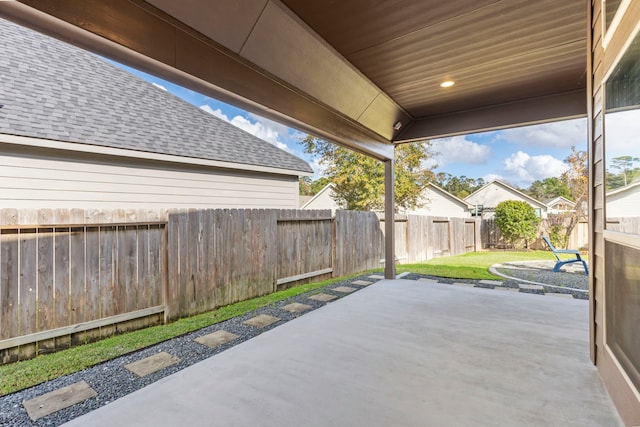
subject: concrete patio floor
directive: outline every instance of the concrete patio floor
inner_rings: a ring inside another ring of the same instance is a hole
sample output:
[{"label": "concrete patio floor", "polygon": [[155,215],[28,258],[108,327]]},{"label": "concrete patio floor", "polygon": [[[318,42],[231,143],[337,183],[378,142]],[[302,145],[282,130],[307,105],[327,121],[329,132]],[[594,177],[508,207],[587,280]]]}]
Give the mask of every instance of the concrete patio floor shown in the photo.
[{"label": "concrete patio floor", "polygon": [[588,301],[405,280],[385,280],[273,329],[65,424],[69,426],[442,426],[616,426],[622,425],[588,355]]}]

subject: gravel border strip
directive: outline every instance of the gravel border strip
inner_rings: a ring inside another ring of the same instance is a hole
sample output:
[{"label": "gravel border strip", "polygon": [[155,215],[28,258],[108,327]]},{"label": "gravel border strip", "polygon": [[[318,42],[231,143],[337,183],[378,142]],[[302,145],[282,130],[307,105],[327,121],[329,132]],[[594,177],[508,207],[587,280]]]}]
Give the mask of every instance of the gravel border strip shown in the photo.
[{"label": "gravel border strip", "polygon": [[405,279],[418,280],[422,278],[432,280],[437,283],[451,285],[458,283],[465,283],[473,287],[485,289],[504,288],[509,288],[518,289],[518,292],[532,294],[545,295],[545,290],[550,293],[563,294],[571,295],[574,299],[589,300],[588,291],[578,290],[574,290],[571,288],[559,287],[542,283],[535,283],[533,284],[541,286],[545,289],[540,290],[530,289],[522,289],[519,285],[524,283],[523,279],[511,278],[507,278],[498,284],[489,284],[490,280],[453,279],[421,274],[412,273],[404,277]]},{"label": "gravel border strip", "polygon": [[[371,273],[338,282],[300,294],[252,311],[245,314],[130,353],[77,372],[7,395],[0,397],[0,426],[22,427],[33,426],[58,426],[107,404],[194,364],[217,354],[282,324],[368,287],[353,285],[354,291],[347,294],[332,290],[338,286],[349,286],[352,281],[365,280],[375,283],[380,280],[370,278]],[[97,396],[34,421],[29,418],[22,402],[83,380],[97,392]],[[163,351],[181,360],[177,363],[144,377],[139,377],[123,367],[128,364],[156,354]],[[237,339],[213,348],[195,342],[195,338],[223,329],[239,336]],[[244,321],[261,314],[265,314],[277,317],[282,320],[263,328],[258,328],[243,324]],[[281,307],[295,302],[306,304],[313,308],[300,313],[290,313]],[[328,302],[311,300],[308,297],[320,293],[328,293],[338,298]]]},{"label": "gravel border strip", "polygon": [[[262,333],[314,310],[371,286],[351,285],[356,290],[346,294],[332,290],[337,287],[348,286],[355,280],[364,280],[376,283],[382,279],[371,278],[375,273],[368,273],[316,289],[249,312],[245,314],[110,360],[78,372],[71,374],[4,396],[0,397],[0,426],[24,427],[39,426],[58,426],[118,399],[196,363],[215,355]],[[35,421],[29,418],[22,402],[80,381],[85,380],[99,395]],[[486,289],[503,288],[517,288],[519,292],[545,295],[544,291],[520,289],[518,285],[523,279],[509,278],[499,284],[493,284],[497,281],[461,279],[452,279],[406,272],[396,277],[410,280],[429,279],[440,284],[454,285],[458,283],[464,283],[473,287]],[[123,367],[128,364],[153,355],[164,351],[180,359],[179,362],[164,369],[140,378]],[[236,340],[212,348],[196,343],[194,339],[223,329],[239,336]],[[260,314],[266,314],[280,318],[280,321],[260,329],[241,323]],[[575,299],[589,299],[585,293],[551,285],[539,284],[543,286],[553,288],[554,292],[571,294]],[[294,302],[303,303],[313,308],[300,313],[291,313],[280,308]],[[312,300],[307,297],[320,293],[328,293],[338,298],[328,302]]]}]

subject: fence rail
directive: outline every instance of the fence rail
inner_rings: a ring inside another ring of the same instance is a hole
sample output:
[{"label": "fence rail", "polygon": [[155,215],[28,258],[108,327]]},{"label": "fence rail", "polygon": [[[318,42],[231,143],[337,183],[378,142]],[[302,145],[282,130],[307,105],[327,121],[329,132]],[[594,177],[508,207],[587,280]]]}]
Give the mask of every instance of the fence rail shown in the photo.
[{"label": "fence rail", "polygon": [[[1,209],[0,214],[0,362],[5,363],[112,335],[116,333],[210,310],[242,300],[269,293],[299,283],[339,276],[380,267],[384,254],[383,223],[374,212],[337,211],[333,218],[330,211],[216,209],[210,210],[135,211],[27,210]],[[408,215],[395,217],[397,257],[400,262],[416,262],[434,257],[461,253],[479,248],[479,222],[473,219],[434,218]]]}]

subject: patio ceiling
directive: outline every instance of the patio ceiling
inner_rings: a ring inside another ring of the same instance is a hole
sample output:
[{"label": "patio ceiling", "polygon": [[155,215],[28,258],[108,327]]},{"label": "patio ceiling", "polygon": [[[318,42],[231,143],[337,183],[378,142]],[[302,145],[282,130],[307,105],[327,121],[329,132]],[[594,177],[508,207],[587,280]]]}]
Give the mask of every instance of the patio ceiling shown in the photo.
[{"label": "patio ceiling", "polygon": [[[582,0],[397,0],[376,1],[368,0],[244,0],[240,1],[158,0],[23,0],[19,2],[0,2],[1,16],[252,111],[382,159],[391,157],[392,143],[452,135],[586,115],[586,2]],[[448,88],[439,87],[443,80],[454,80],[456,85]]]}]

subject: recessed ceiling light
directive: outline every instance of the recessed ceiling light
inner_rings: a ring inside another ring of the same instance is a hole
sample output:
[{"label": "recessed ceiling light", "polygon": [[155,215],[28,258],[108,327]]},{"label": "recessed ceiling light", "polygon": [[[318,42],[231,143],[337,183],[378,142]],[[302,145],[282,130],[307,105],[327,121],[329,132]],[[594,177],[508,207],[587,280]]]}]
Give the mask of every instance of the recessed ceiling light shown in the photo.
[{"label": "recessed ceiling light", "polygon": [[440,85],[441,87],[446,88],[453,86],[455,83],[455,82],[451,80],[449,80],[442,82]]}]

